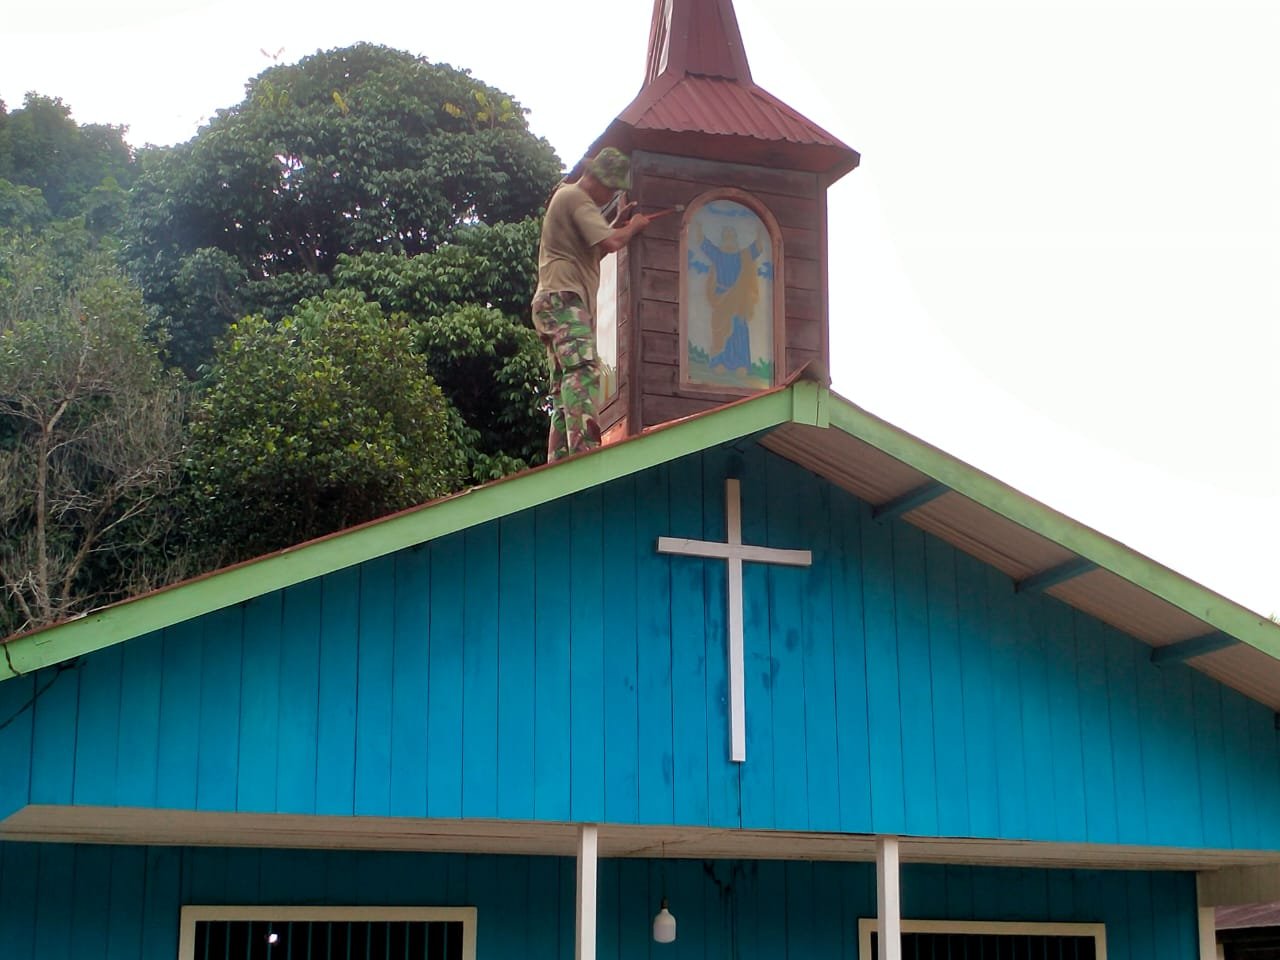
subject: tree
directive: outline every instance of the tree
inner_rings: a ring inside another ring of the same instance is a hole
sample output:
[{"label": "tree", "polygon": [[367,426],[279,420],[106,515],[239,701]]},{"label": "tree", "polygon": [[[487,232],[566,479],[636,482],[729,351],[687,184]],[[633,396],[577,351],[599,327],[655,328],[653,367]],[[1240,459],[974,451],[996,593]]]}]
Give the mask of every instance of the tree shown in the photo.
[{"label": "tree", "polygon": [[492,480],[545,460],[548,425],[546,402],[546,354],[534,331],[515,323],[493,308],[471,305],[455,308],[417,325],[416,346],[425,361],[425,368],[441,388],[467,428],[460,437],[467,462],[468,479],[478,482]]},{"label": "tree", "polygon": [[[111,202],[118,210],[123,208],[123,192],[132,183],[134,172],[133,152],[124,139],[125,127],[95,124],[78,125],[71,117],[71,109],[58,98],[28,93],[21,108],[5,115],[0,103],[0,177],[13,184],[38,189],[53,218],[63,219],[81,215],[94,208],[101,212],[104,196],[93,192],[102,187],[112,193]],[[0,226],[16,226],[1,219]]]},{"label": "tree", "polygon": [[[214,341],[242,309],[277,319],[302,297],[322,294],[342,256],[375,252],[408,257],[435,250],[468,224],[519,220],[537,212],[561,167],[549,144],[529,132],[523,112],[510,98],[461,71],[380,46],[361,44],[316,54],[293,65],[275,65],[250,82],[244,102],[220,113],[186,145],[144,152],[134,200],[135,234],[131,260],[148,298],[171,321],[173,357],[190,371],[209,359]],[[234,275],[236,303],[187,302],[189,290],[220,287]]]},{"label": "tree", "polygon": [[0,226],[22,232],[37,232],[52,220],[52,214],[41,192],[38,188],[13,183],[6,179],[0,178]]},{"label": "tree", "polygon": [[145,336],[147,318],[138,289],[127,282],[104,253],[88,254],[73,267],[45,245],[12,235],[0,239],[0,492],[0,524],[7,533],[0,545],[0,577],[7,600],[0,614],[6,632],[44,626],[160,584],[177,574],[164,549],[174,525],[166,500],[179,477],[183,439],[181,390],[162,370],[152,343]]},{"label": "tree", "polygon": [[380,252],[340,257],[333,278],[336,289],[353,289],[391,312],[402,312],[418,320],[415,344],[430,373],[469,428],[464,437],[471,480],[486,481],[542,461],[546,453],[546,352],[524,319],[536,282],[536,255],[540,223],[529,218],[516,224],[473,225],[460,228],[449,243],[413,258]]},{"label": "tree", "polygon": [[402,311],[421,319],[461,305],[476,304],[493,307],[519,324],[527,315],[537,279],[537,253],[541,221],[529,217],[516,223],[466,225],[457,229],[448,242],[427,253],[411,257],[375,252],[340,256],[332,277],[335,286],[360,290],[391,311]]},{"label": "tree", "polygon": [[379,307],[349,292],[307,301],[277,324],[253,315],[235,324],[219,350],[193,417],[189,462],[196,540],[210,547],[213,562],[228,562],[279,549],[426,501],[457,488],[465,470],[455,416],[412,349],[413,329],[401,318],[387,318]]}]

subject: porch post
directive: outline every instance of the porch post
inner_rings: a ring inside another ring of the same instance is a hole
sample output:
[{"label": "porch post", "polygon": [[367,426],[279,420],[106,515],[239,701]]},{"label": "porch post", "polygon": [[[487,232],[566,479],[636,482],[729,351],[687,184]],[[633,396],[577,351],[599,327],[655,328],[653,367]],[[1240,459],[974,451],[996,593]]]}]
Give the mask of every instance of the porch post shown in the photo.
[{"label": "porch post", "polygon": [[879,924],[878,949],[878,960],[902,960],[901,933],[899,851],[897,837],[881,836],[876,841],[877,895],[877,913]]},{"label": "porch post", "polygon": [[582,824],[579,831],[577,861],[575,944],[575,960],[595,960],[597,941],[597,874],[598,828],[593,824]]},{"label": "porch post", "polygon": [[1204,884],[1204,873],[1197,873],[1196,880],[1199,960],[1218,960],[1219,955],[1216,939],[1216,931],[1215,910],[1214,906],[1204,906],[1205,897]]}]

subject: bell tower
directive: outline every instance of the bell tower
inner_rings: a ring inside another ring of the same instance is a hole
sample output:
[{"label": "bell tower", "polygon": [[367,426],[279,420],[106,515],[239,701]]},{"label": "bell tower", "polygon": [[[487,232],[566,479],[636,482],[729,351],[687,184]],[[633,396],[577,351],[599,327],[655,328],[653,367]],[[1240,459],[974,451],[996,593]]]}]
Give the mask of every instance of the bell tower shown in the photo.
[{"label": "bell tower", "polygon": [[589,154],[611,145],[631,155],[632,199],[643,213],[678,208],[654,222],[636,242],[603,262],[598,325],[601,358],[608,369],[600,417],[609,441],[769,389],[812,362],[825,371],[829,360],[826,190],[859,164],[858,153],[753,83],[731,0],[655,0],[644,82],[637,96],[594,143]]}]

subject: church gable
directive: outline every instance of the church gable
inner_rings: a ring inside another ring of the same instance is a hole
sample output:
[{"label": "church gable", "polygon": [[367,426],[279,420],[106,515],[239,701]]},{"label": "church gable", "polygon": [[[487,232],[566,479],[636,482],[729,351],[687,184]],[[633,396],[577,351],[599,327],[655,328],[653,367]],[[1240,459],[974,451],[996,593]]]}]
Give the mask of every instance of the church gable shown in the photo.
[{"label": "church gable", "polygon": [[[1181,664],[1152,665],[1148,647],[1046,596],[1014,593],[1008,577],[898,519],[876,520],[870,505],[749,439],[720,445],[305,582],[87,656],[70,669],[0,684],[1,716],[49,683],[33,709],[0,734],[8,785],[17,765],[30,770],[29,782],[7,788],[6,809],[32,804],[116,805],[194,810],[442,818],[500,818],[1247,848],[1277,843],[1264,812],[1280,781],[1271,712]],[[742,564],[744,762],[731,754],[729,566],[724,559],[658,552],[659,538],[722,543],[729,539],[725,480],[738,480],[743,544],[812,553],[810,565]]]}]

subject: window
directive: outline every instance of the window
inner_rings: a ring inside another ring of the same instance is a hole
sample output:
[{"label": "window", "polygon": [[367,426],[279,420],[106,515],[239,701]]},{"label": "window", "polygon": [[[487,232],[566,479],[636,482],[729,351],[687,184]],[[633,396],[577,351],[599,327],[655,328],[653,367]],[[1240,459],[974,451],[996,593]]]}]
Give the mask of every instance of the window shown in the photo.
[{"label": "window", "polygon": [[741,190],[708,193],[694,202],[685,214],[681,235],[681,306],[680,369],[682,386],[722,393],[748,393],[769,388],[776,382],[776,362],[784,354],[778,342],[782,324],[781,235],[769,212]]},{"label": "window", "polygon": [[[903,919],[903,957],[915,960],[1106,960],[1105,928],[1103,924],[1077,923],[965,922],[953,921],[924,921]],[[859,960],[876,960],[878,920],[864,918],[859,921],[860,947]]]},{"label": "window", "polygon": [[181,915],[179,960],[367,960],[393,957],[397,960],[475,960],[476,909],[470,908],[184,906]]},{"label": "window", "polygon": [[610,253],[603,258],[600,265],[600,282],[597,297],[596,336],[598,357],[601,367],[601,379],[598,394],[595,399],[598,408],[602,408],[615,397],[618,389],[618,253]]}]

